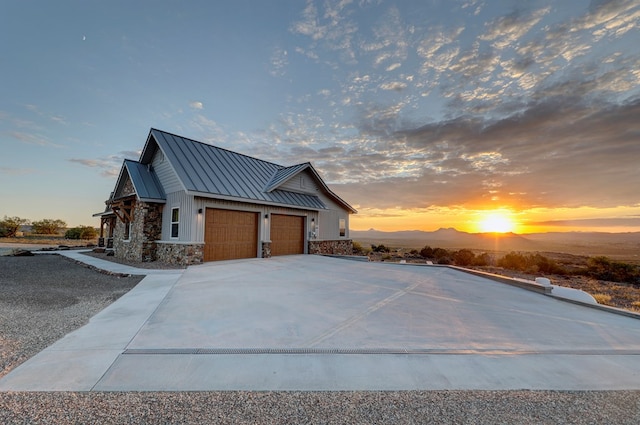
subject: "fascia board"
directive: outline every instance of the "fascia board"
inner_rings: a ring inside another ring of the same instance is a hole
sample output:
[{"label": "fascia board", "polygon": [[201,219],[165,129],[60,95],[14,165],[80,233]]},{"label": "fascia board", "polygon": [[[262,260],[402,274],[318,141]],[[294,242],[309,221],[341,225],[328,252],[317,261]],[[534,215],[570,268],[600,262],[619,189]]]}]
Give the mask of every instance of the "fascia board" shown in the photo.
[{"label": "fascia board", "polygon": [[187,191],[186,193],[193,196],[198,197],[212,199],[224,200],[261,205],[275,206],[293,209],[305,210],[310,211],[322,211],[327,209],[317,208],[293,205],[289,204],[278,203],[276,202],[259,200],[247,198],[242,198],[225,195],[214,194],[201,192],[191,191]]}]

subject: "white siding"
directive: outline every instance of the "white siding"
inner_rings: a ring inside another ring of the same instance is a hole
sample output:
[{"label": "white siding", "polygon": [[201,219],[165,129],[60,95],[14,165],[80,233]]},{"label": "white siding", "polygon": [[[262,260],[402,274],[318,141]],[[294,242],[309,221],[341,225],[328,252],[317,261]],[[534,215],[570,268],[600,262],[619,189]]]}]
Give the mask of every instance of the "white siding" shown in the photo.
[{"label": "white siding", "polygon": [[160,149],[157,149],[152,161],[153,168],[166,194],[182,190],[182,187],[177,176],[167,160],[164,157]]},{"label": "white siding", "polygon": [[[349,213],[323,193],[318,193],[318,196],[327,207],[327,210],[321,210],[319,214],[319,227],[318,240],[328,240],[349,239]],[[339,233],[339,220],[344,218],[346,225],[346,235],[341,237]]]},{"label": "white siding", "polygon": [[287,191],[311,194],[317,194],[320,190],[317,185],[315,177],[308,171],[306,170],[294,176],[279,186],[278,189],[287,190]]},{"label": "white siding", "polygon": [[[163,209],[162,224],[162,240],[170,242],[191,242],[195,240],[192,237],[195,231],[196,223],[197,210],[194,210],[193,200],[193,196],[188,195],[182,191],[167,194],[167,200]],[[171,210],[174,208],[179,208],[179,231],[177,240],[170,237],[171,233]]]}]

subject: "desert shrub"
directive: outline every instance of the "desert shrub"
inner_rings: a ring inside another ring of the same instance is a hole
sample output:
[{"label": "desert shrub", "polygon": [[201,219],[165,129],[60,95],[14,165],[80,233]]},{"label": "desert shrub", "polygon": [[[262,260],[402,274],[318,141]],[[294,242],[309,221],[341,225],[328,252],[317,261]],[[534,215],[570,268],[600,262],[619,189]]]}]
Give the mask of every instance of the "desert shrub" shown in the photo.
[{"label": "desert shrub", "polygon": [[497,265],[507,269],[524,271],[527,267],[527,262],[526,258],[522,254],[514,252],[510,252],[501,258],[497,261]]},{"label": "desert shrub", "polygon": [[427,245],[419,251],[419,254],[424,258],[434,258],[433,255],[433,249],[429,246]]},{"label": "desert shrub", "polygon": [[521,271],[529,273],[558,274],[567,274],[566,270],[554,261],[538,253],[532,254],[526,254],[511,252],[496,261],[498,266],[508,269]]},{"label": "desert shrub", "polygon": [[354,255],[367,255],[369,251],[369,249],[365,249],[359,242],[355,241],[353,241],[352,246],[353,251],[352,251]]},{"label": "desert shrub", "polygon": [[378,245],[371,244],[371,249],[373,252],[384,253],[389,253],[391,249],[382,244]]},{"label": "desert shrub", "polygon": [[607,305],[611,305],[612,296],[607,294],[597,293],[593,295],[594,299],[600,304]]},{"label": "desert shrub", "polygon": [[0,222],[0,237],[15,237],[21,225],[28,224],[30,220],[17,217],[18,216],[10,217],[5,216]]},{"label": "desert shrub", "polygon": [[482,267],[491,265],[492,261],[491,256],[487,253],[483,253],[479,255],[478,255],[474,258],[473,265]]},{"label": "desert shrub", "polygon": [[82,239],[86,240],[93,239],[97,237],[97,232],[94,227],[88,226],[79,226],[74,228],[68,229],[65,234],[65,239]]},{"label": "desert shrub", "polygon": [[640,284],[640,267],[629,264],[613,261],[607,257],[601,256],[589,258],[587,262],[587,274],[592,277],[602,280],[617,282],[622,282],[636,284]]},{"label": "desert shrub", "polygon": [[475,259],[475,254],[471,250],[467,249],[461,249],[461,250],[454,252],[452,256],[452,259],[455,264],[459,266],[468,266],[472,265]]},{"label": "desert shrub", "polygon": [[433,251],[433,258],[434,258],[439,261],[440,259],[445,258],[451,257],[451,253],[447,250],[443,248],[435,248]]},{"label": "desert shrub", "polygon": [[539,272],[547,274],[566,274],[566,270],[555,261],[544,256],[538,253],[530,255],[529,264],[535,266]]},{"label": "desert shrub", "polygon": [[36,221],[32,222],[32,232],[36,234],[40,234],[51,235],[56,234],[62,229],[68,225],[63,220],[57,219],[42,219],[44,220]]}]

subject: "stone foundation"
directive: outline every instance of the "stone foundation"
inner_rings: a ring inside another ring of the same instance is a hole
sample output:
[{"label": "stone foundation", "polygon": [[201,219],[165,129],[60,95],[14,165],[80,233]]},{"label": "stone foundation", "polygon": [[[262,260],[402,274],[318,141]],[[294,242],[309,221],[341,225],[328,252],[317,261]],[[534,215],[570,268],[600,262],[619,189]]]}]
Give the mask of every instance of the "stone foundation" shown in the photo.
[{"label": "stone foundation", "polygon": [[162,262],[186,266],[191,265],[203,263],[203,252],[204,244],[197,244],[199,243],[189,244],[161,243],[156,243],[156,260]]},{"label": "stone foundation", "polygon": [[314,240],[308,242],[308,254],[319,254],[342,255],[353,255],[353,245],[352,240],[324,240],[320,241]]}]

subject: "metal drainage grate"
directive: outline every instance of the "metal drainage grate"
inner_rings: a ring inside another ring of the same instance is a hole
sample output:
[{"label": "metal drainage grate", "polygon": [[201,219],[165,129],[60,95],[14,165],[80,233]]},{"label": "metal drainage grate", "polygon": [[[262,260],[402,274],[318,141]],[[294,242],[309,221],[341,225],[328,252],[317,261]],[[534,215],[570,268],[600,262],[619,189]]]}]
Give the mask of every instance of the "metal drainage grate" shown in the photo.
[{"label": "metal drainage grate", "polygon": [[300,355],[394,355],[492,355],[538,355],[542,354],[563,355],[640,355],[639,350],[562,350],[521,350],[487,349],[448,349],[444,348],[434,349],[373,348],[170,348],[166,349],[127,349],[122,353],[126,355],[270,355],[281,355],[285,354]]}]

